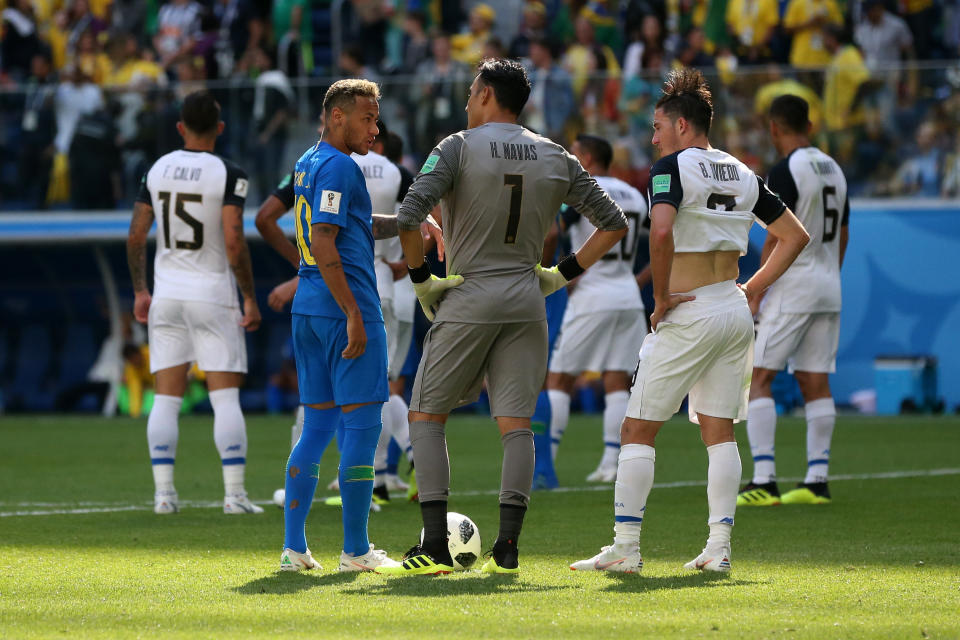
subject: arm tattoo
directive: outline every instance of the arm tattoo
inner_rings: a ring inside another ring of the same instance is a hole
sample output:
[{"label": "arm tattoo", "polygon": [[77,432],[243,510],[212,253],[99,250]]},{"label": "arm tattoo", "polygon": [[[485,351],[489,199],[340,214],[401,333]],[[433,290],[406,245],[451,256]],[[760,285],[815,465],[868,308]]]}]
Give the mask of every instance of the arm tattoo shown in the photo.
[{"label": "arm tattoo", "polygon": [[372,228],[374,239],[377,240],[392,238],[398,236],[398,227],[396,215],[373,214]]},{"label": "arm tattoo", "polygon": [[127,259],[134,291],[142,291],[147,289],[146,276],[146,247],[147,237],[154,218],[153,208],[149,205],[141,202],[136,202],[129,230],[127,245]]},{"label": "arm tattoo", "polygon": [[[255,288],[252,270],[252,265],[248,246],[245,239],[242,217],[242,210],[237,206],[237,215],[230,221],[231,239],[227,241],[227,246],[230,265],[245,301],[255,299]],[[234,249],[230,250],[232,244]]]}]

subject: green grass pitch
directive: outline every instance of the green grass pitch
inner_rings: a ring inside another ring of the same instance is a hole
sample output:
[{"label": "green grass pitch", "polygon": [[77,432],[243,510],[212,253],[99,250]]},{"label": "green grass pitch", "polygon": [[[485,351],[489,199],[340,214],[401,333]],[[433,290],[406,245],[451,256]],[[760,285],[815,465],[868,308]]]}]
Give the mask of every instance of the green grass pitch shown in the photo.
[{"label": "green grass pitch", "polygon": [[[440,577],[395,578],[335,573],[341,539],[340,510],[315,504],[308,521],[308,542],[324,569],[310,574],[280,574],[277,570],[282,542],[282,512],[273,506],[260,516],[226,516],[221,513],[222,484],[209,415],[182,419],[177,465],[181,512],[173,516],[154,516],[144,420],[67,417],[3,417],[0,429],[0,638],[267,637],[344,638],[515,637],[958,638],[960,631],[960,422],[957,418],[839,418],[833,445],[833,505],[739,509],[733,541],[733,574],[719,577],[685,571],[681,565],[699,552],[706,537],[706,455],[695,427],[678,418],[664,427],[658,443],[657,482],[649,500],[641,548],[646,564],[641,575],[625,576],[570,572],[568,562],[590,556],[612,539],[612,488],[588,487],[583,479],[600,458],[599,416],[574,416],[559,455],[558,472],[565,490],[535,493],[520,544],[522,574],[506,578],[470,572]],[[454,416],[448,428],[453,490],[450,507],[475,519],[487,549],[496,532],[500,447],[494,423],[480,417]],[[249,417],[249,447],[247,487],[253,499],[266,502],[281,484],[289,441],[289,417]],[[370,518],[371,540],[397,557],[414,542],[421,526],[417,506],[398,500]],[[778,472],[793,481],[805,471],[803,420],[781,419],[778,435]],[[335,474],[335,460],[329,453],[322,462],[321,488]],[[747,478],[752,468],[742,425],[737,432]]]}]

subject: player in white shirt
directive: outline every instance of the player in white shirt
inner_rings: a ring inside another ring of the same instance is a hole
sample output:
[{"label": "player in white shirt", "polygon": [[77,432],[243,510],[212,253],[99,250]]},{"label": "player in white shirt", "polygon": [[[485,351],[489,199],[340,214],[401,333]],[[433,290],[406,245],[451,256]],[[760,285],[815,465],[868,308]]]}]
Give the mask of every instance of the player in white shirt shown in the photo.
[{"label": "player in white shirt", "polygon": [[[830,502],[827,475],[836,411],[829,385],[829,374],[835,371],[841,304],[840,270],[848,240],[849,205],[846,180],[837,162],[809,143],[808,104],[801,98],[786,94],[773,101],[770,111],[771,140],[783,159],[771,169],[768,184],[796,214],[812,239],[790,268],[768,290],[760,303],[747,427],[754,464],[753,478],[738,495],[738,506],[767,506],[781,504],[825,504]],[[774,446],[777,413],[771,390],[772,379],[786,366],[796,378],[804,398],[807,427],[807,471],[803,482],[781,497],[776,481]],[[761,258],[765,261],[777,244],[776,238],[768,236]]]},{"label": "player in white shirt", "polygon": [[[585,371],[602,372],[605,395],[605,406],[602,422],[603,455],[597,468],[586,479],[591,482],[611,482],[615,480],[620,444],[620,426],[627,409],[631,375],[637,365],[637,355],[647,330],[644,308],[633,270],[639,230],[648,216],[647,200],[638,190],[619,179],[606,175],[613,158],[613,149],[605,139],[589,135],[580,135],[571,147],[571,152],[604,190],[623,210],[628,222],[628,234],[593,267],[571,283],[571,291],[549,366],[547,384],[551,413],[552,454],[554,458],[569,419],[570,399],[576,377]],[[569,236],[572,249],[580,248],[596,228],[570,207],[561,212],[560,226]]]},{"label": "player in white shirt", "polygon": [[[709,536],[704,550],[685,568],[723,572],[730,571],[730,540],[742,467],[732,424],[745,417],[753,346],[753,321],[749,305],[789,267],[809,239],[800,222],[747,166],[727,153],[712,148],[707,137],[713,113],[711,93],[701,72],[687,68],[671,71],[655,109],[653,143],[662,154],[651,170],[651,216],[650,249],[655,307],[650,319],[653,332],[644,339],[627,412],[621,431],[621,446],[614,499],[614,542],[592,558],[572,563],[573,570],[603,570],[635,574],[643,567],[638,544],[648,496],[654,480],[655,438],[665,421],[674,415],[689,392],[689,418],[698,424],[708,455],[707,487]],[[778,241],[765,264],[740,288],[736,283],[739,257],[747,252],[749,228],[759,220]]]},{"label": "player in white shirt", "polygon": [[[401,355],[405,358],[410,336],[406,335],[407,343],[400,354],[400,321],[395,306],[395,272],[406,280],[406,265],[402,261],[402,251],[398,237],[375,240],[374,252],[377,286],[388,344],[388,359],[391,381],[395,378],[403,364],[402,360],[397,362]],[[353,153],[353,158],[361,168],[371,200],[373,213],[394,214],[400,202],[401,176],[399,168],[383,155],[388,134],[386,127],[382,122],[378,122],[379,133],[367,155],[361,156]],[[388,487],[386,473],[389,442],[392,437],[411,460],[412,454],[409,434],[408,407],[401,396],[391,393],[388,402],[384,403],[382,411],[383,426],[374,461],[375,478],[374,487],[375,500],[389,501],[389,489],[407,489],[394,475]],[[399,264],[400,268],[396,272],[390,263]]]},{"label": "player in white shirt", "polygon": [[[247,445],[246,428],[239,401],[239,392],[247,367],[244,331],[254,331],[262,321],[256,300],[249,253],[244,236],[242,214],[248,186],[246,173],[234,164],[213,154],[216,138],[224,129],[219,106],[209,91],[198,91],[185,97],[177,128],[184,140],[184,148],[161,157],[144,176],[134,209],[127,246],[128,262],[135,293],[134,314],[137,320],[148,324],[151,370],[156,375],[156,394],[146,428],[155,484],[155,513],[168,514],[178,511],[178,498],[173,481],[178,432],[178,416],[192,361],[205,371],[214,418],[214,439],[221,458],[225,488],[224,513],[259,513],[264,510],[250,502],[243,487]],[[156,213],[159,217],[152,297],[146,282],[146,241]],[[237,297],[238,283],[243,296],[242,312]]]}]

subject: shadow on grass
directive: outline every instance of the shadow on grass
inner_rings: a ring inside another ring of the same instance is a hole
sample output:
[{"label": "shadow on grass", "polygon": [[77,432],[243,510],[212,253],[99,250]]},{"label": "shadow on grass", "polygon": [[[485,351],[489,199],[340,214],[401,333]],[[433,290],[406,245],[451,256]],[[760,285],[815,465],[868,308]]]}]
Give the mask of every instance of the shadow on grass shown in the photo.
[{"label": "shadow on grass", "polygon": [[283,594],[295,593],[319,587],[339,585],[351,582],[360,574],[354,573],[339,573],[313,574],[305,572],[290,572],[278,571],[273,574],[253,580],[243,585],[233,587],[232,591],[242,595]]},{"label": "shadow on grass", "polygon": [[643,575],[609,574],[610,584],[602,588],[602,591],[622,593],[638,593],[670,589],[674,590],[681,589],[703,587],[734,587],[758,584],[763,581],[739,580],[734,578],[727,574],[711,573],[704,572],[678,576],[643,577]]},{"label": "shadow on grass", "polygon": [[385,578],[382,583],[357,585],[342,589],[342,593],[426,597],[447,597],[467,595],[499,594],[559,591],[576,588],[571,586],[535,584],[524,581],[517,575],[488,575],[472,572],[454,578],[442,576],[414,576]]}]

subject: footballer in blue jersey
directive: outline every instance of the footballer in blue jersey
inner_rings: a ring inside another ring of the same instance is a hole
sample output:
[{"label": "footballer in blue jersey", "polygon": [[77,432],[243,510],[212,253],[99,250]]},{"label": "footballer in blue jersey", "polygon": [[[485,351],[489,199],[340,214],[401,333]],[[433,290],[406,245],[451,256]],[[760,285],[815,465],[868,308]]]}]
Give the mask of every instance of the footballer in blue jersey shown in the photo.
[{"label": "footballer in blue jersey", "polygon": [[333,83],[324,97],[325,128],[320,141],[298,160],[294,173],[296,240],[300,256],[299,281],[292,309],[292,329],[301,400],[305,406],[304,429],[288,460],[285,481],[285,537],[280,569],[292,571],[319,568],[306,545],[304,526],[318,481],[318,463],[327,446],[339,429],[341,452],[339,471],[344,537],[339,571],[369,571],[379,567],[400,566],[368,542],[367,522],[374,481],[374,456],[381,429],[381,405],[388,399],[387,346],[374,270],[374,240],[371,204],[362,173],[349,154],[366,155],[377,132],[379,89],[375,83],[353,78]]}]

